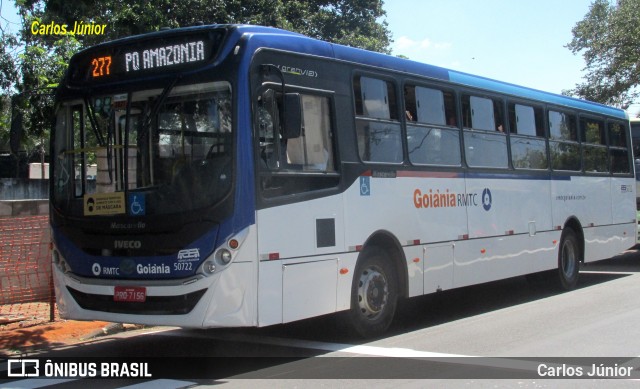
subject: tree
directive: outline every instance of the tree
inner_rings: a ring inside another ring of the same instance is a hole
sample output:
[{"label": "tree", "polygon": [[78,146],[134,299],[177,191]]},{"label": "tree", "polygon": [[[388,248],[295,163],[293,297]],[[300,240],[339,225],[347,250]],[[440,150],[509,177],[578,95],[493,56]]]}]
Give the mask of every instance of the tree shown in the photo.
[{"label": "tree", "polygon": [[18,77],[17,66],[15,62],[15,52],[17,44],[17,39],[15,35],[3,32],[0,41],[0,152],[8,152],[10,149],[9,145],[11,122],[11,91]]},{"label": "tree", "polygon": [[[21,33],[17,37],[3,34],[0,49],[0,113],[7,113],[6,103],[13,93],[21,93],[20,106],[24,113],[24,127],[23,146],[29,149],[36,148],[47,138],[53,113],[53,88],[62,77],[71,56],[82,48],[106,41],[138,34],[157,31],[163,27],[174,28],[193,25],[199,22],[206,24],[229,23],[255,24],[276,27],[298,32],[315,38],[390,54],[391,35],[385,21],[378,21],[385,16],[382,0],[186,0],[181,1],[169,0],[150,1],[146,0],[47,0],[15,0],[23,25]],[[33,34],[31,29],[34,22],[41,26],[54,22],[72,29],[76,21],[88,24],[94,23],[107,26],[104,35],[72,35]],[[0,141],[4,141],[7,130],[0,122]],[[24,49],[21,55],[10,54],[17,45]]]},{"label": "tree", "polygon": [[586,64],[586,74],[584,83],[576,85],[575,89],[565,92],[590,100],[622,107],[626,107],[639,97],[637,88],[640,83],[640,11],[640,0],[618,0],[615,4],[608,0],[595,0],[591,5],[589,10],[584,19],[577,23],[572,30],[573,40],[566,46],[575,54],[582,53]]}]

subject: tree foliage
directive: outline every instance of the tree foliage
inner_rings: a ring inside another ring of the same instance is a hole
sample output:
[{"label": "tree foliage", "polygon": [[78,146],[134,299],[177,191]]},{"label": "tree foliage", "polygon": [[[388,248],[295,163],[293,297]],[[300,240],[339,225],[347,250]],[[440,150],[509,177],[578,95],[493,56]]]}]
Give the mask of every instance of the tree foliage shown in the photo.
[{"label": "tree foliage", "polygon": [[639,97],[637,88],[640,83],[640,19],[640,0],[619,0],[615,2],[607,0],[595,0],[591,5],[589,11],[581,21],[572,29],[573,39],[567,46],[574,54],[582,53],[586,64],[586,74],[584,83],[576,85],[576,88],[567,92],[586,99],[622,107],[626,107]]},{"label": "tree foliage", "polygon": [[[156,1],[140,0],[47,0],[14,0],[22,20],[22,29],[18,35],[3,34],[0,44],[0,114],[11,110],[6,106],[12,94],[19,93],[22,97],[19,101],[24,117],[24,127],[23,146],[29,149],[36,146],[47,137],[53,112],[52,89],[62,77],[71,56],[82,48],[110,40],[159,30],[164,27],[174,28],[202,23],[206,24],[227,23],[254,24],[276,27],[298,32],[319,39],[385,53],[390,53],[391,36],[386,23],[382,19],[386,14],[381,0],[290,0],[160,0]],[[64,24],[71,30],[76,21],[88,24],[106,24],[105,35],[49,35],[32,34],[31,27],[34,22],[46,25],[51,23]],[[7,122],[0,122],[0,150],[8,150],[4,140],[9,130]],[[21,48],[22,54],[15,54],[16,46]]]}]

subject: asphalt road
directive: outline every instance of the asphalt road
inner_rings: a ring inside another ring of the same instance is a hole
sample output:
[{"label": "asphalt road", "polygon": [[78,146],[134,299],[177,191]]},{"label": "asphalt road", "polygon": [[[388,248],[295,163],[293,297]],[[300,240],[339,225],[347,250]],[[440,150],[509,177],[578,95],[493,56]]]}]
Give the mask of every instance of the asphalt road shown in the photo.
[{"label": "asphalt road", "polygon": [[[117,361],[108,358],[130,358],[150,363],[154,376],[143,380],[110,379],[104,380],[70,379],[65,381],[22,379],[0,380],[0,387],[82,387],[111,388],[133,386],[137,388],[200,387],[224,384],[235,387],[302,387],[315,386],[370,387],[422,387],[426,385],[507,387],[515,385],[523,387],[554,386],[559,383],[568,387],[637,386],[640,375],[640,262],[640,252],[630,251],[618,257],[582,267],[578,289],[570,292],[559,292],[542,283],[528,283],[525,276],[422,297],[403,302],[389,332],[379,339],[365,341],[348,337],[333,316],[259,329],[232,329],[186,330],[171,328],[151,328],[109,336],[62,349],[52,349],[35,357],[64,361],[87,359],[91,361]],[[597,375],[589,377],[595,364]],[[546,378],[564,378],[560,382]]]}]

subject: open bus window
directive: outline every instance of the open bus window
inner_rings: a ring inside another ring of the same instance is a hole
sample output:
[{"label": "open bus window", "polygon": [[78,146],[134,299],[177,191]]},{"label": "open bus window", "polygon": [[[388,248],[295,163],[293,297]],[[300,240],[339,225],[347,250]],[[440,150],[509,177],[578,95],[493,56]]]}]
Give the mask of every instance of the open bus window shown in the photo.
[{"label": "open bus window", "polygon": [[461,159],[459,129],[453,127],[456,123],[456,107],[454,94],[450,91],[411,85],[406,85],[404,91],[407,126],[407,142],[409,159],[413,165],[428,165],[461,166]]},{"label": "open bus window", "polygon": [[476,96],[462,95],[462,115],[464,131],[464,140],[466,161],[469,166],[475,167],[508,168],[508,154],[502,110],[502,104],[500,100]]},{"label": "open bus window", "polygon": [[547,150],[543,120],[543,112],[542,108],[522,104],[508,103],[512,165],[517,169],[547,169],[548,165]]},{"label": "open bus window", "polygon": [[399,163],[403,161],[402,137],[394,86],[392,82],[373,78],[356,76],[354,80],[354,91],[356,111],[356,129],[360,159],[368,162]]}]

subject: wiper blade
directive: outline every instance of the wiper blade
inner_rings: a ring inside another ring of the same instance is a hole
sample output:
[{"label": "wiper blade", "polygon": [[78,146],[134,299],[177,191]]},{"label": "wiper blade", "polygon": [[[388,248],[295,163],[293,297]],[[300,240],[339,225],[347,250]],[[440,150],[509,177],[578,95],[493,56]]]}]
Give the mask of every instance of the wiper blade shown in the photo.
[{"label": "wiper blade", "polygon": [[110,114],[109,120],[107,126],[107,145],[106,143],[107,151],[107,156],[108,172],[110,184],[113,184],[113,160],[114,136],[113,124],[115,121],[115,111],[112,110]]},{"label": "wiper blade", "polygon": [[142,124],[141,131],[141,136],[146,137],[151,123],[152,118],[156,116],[162,104],[180,77],[180,76],[173,78],[170,84],[166,86],[154,104],[154,105],[148,112]]}]

